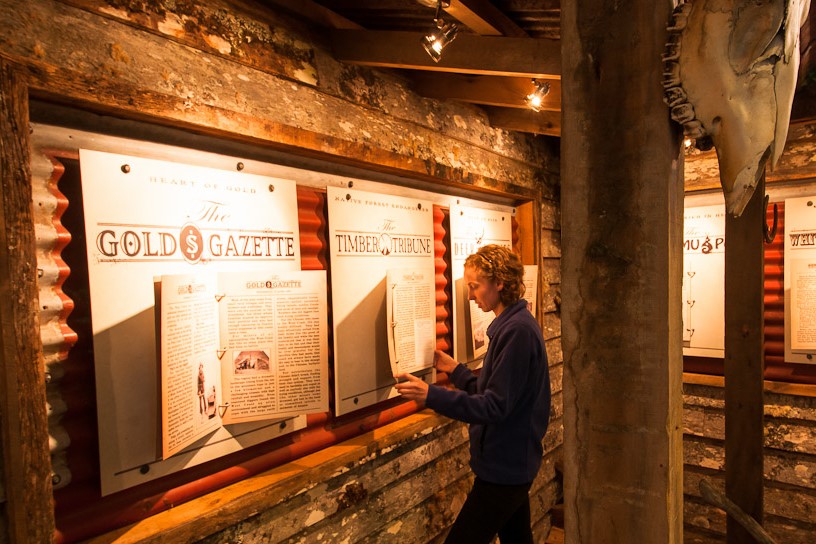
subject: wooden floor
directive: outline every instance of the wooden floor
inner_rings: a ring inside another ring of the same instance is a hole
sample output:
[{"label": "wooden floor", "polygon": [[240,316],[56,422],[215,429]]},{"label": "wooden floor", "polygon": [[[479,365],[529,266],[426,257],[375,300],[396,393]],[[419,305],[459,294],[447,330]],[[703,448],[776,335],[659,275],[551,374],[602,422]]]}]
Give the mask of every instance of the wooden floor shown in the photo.
[{"label": "wooden floor", "polygon": [[544,544],[564,544],[565,539],[564,532],[564,507],[563,503],[558,503],[550,511],[552,518],[552,526],[549,534]]},{"label": "wooden floor", "polygon": [[551,530],[546,540],[545,544],[564,544],[564,532],[562,528],[554,526]]}]

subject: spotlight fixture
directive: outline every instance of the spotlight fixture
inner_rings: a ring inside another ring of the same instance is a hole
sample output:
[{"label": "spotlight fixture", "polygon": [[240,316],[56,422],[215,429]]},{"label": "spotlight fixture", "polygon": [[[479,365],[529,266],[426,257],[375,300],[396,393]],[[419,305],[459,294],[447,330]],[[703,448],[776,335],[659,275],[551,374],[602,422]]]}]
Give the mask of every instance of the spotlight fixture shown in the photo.
[{"label": "spotlight fixture", "polygon": [[421,44],[426,51],[435,62],[439,62],[443,51],[456,37],[459,29],[455,23],[445,23],[441,15],[441,11],[443,7],[449,7],[450,3],[449,1],[438,0],[434,20],[434,25],[421,40]]},{"label": "spotlight fixture", "polygon": [[535,87],[534,91],[526,96],[525,100],[527,104],[534,112],[540,112],[544,97],[550,93],[550,84],[547,82],[541,83],[534,79],[533,78],[533,83]]}]

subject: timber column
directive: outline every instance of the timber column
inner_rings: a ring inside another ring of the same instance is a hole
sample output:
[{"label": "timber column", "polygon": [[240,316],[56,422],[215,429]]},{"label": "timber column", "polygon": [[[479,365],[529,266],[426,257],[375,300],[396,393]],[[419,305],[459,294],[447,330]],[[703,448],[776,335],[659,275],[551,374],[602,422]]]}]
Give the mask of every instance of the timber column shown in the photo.
[{"label": "timber column", "polygon": [[564,418],[565,528],[567,544],[682,543],[682,352],[681,313],[683,192],[680,129],[672,124],[662,97],[662,57],[672,2],[580,0],[563,0],[561,20],[562,66],[562,337],[564,356]]}]

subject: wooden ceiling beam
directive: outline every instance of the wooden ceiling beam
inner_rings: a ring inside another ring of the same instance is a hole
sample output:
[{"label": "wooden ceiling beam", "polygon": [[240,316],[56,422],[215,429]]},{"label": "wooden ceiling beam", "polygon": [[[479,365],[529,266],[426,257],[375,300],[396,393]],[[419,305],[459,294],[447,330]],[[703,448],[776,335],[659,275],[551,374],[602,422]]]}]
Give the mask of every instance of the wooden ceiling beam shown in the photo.
[{"label": "wooden ceiling beam", "polygon": [[[438,99],[453,99],[477,104],[516,108],[528,108],[525,98],[535,89],[532,78],[520,77],[507,77],[455,74],[416,71],[411,74],[411,87],[422,96]],[[547,79],[551,90],[545,97],[541,107],[542,111],[561,111],[561,84],[559,79]]]},{"label": "wooden ceiling beam", "polygon": [[320,27],[353,30],[363,30],[362,26],[311,0],[260,0],[264,4],[282,8],[292,14],[299,16]]},{"label": "wooden ceiling beam", "polygon": [[444,10],[479,35],[490,36],[529,37],[527,33],[489,1],[485,0],[450,0],[450,6]]},{"label": "wooden ceiling beam", "polygon": [[441,60],[436,64],[420,45],[421,33],[409,32],[334,30],[330,34],[336,60],[352,64],[380,67],[489,75],[513,76],[549,79],[561,79],[560,41],[544,39],[479,36],[461,34],[445,50]]},{"label": "wooden ceiling beam", "polygon": [[545,111],[537,112],[512,108],[505,108],[485,107],[491,126],[503,129],[559,137],[561,136],[561,117],[560,112],[551,112]]}]

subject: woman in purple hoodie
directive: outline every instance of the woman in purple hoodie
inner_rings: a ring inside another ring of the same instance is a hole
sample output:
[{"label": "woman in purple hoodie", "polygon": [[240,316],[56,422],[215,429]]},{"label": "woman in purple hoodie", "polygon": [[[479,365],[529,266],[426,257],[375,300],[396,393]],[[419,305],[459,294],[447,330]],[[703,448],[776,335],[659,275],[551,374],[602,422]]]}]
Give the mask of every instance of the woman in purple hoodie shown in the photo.
[{"label": "woman in purple hoodie", "polygon": [[445,542],[455,544],[489,543],[497,533],[502,544],[533,543],[528,492],[541,464],[543,452],[542,440],[548,426],[550,407],[550,390],[547,358],[540,326],[529,311],[524,299],[523,266],[518,256],[503,246],[486,245],[466,259],[464,274],[470,300],[474,300],[482,311],[495,313],[495,318],[486,331],[489,342],[481,371],[476,374],[441,351],[435,352],[434,365],[437,370],[447,373],[456,389],[430,385],[410,374],[399,374],[396,388],[403,397],[423,403],[439,413],[469,424],[471,467],[475,475],[474,484]]}]

